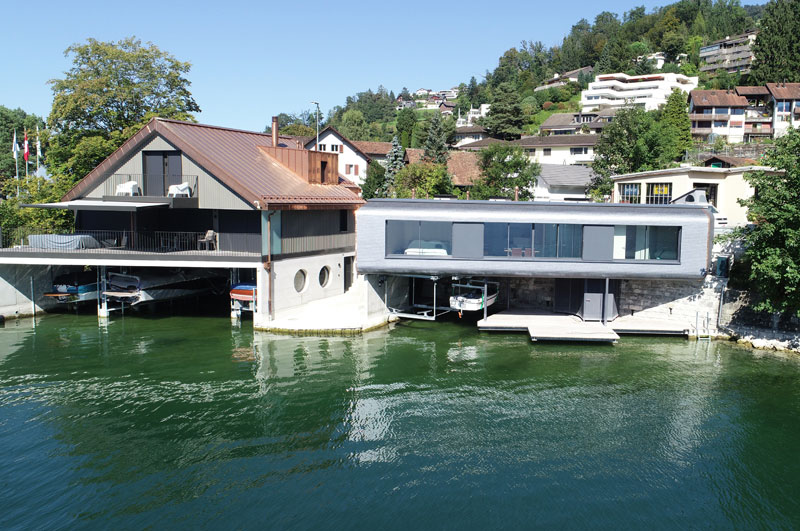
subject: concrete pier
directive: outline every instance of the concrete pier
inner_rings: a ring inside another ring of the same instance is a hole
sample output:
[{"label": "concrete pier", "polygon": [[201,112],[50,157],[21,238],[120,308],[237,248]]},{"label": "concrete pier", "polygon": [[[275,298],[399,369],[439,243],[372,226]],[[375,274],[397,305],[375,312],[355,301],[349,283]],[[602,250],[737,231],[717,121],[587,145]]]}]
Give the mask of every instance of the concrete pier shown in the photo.
[{"label": "concrete pier", "polygon": [[619,335],[610,327],[599,322],[582,321],[579,317],[565,314],[558,314],[535,310],[519,309],[512,309],[491,315],[477,322],[478,329],[485,331],[523,331],[528,333],[533,341],[565,341],[588,342],[607,342],[614,343],[619,339]]}]

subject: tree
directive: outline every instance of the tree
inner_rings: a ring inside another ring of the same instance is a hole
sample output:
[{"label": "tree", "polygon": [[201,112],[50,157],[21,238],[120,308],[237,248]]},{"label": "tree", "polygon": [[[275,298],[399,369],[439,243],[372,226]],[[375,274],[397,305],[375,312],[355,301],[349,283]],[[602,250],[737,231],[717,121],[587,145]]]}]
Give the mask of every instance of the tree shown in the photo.
[{"label": "tree", "polygon": [[662,115],[657,111],[647,112],[640,108],[633,107],[619,110],[612,122],[603,128],[596,146],[593,167],[597,175],[587,187],[587,193],[598,201],[611,194],[613,187],[609,176],[649,170],[662,169],[674,165],[674,161],[682,154],[679,129],[673,124],[660,119]]},{"label": "tree", "polygon": [[533,199],[535,185],[541,168],[536,162],[531,162],[521,147],[507,144],[493,144],[479,152],[479,164],[481,169],[482,177],[472,188],[471,197],[475,199],[488,199],[492,197],[505,197],[510,199],[514,197],[516,187],[518,187],[520,199],[525,200]]},{"label": "tree", "polygon": [[412,196],[412,191],[418,199],[453,193],[453,186],[451,178],[444,164],[435,164],[428,161],[408,165],[399,171],[395,177],[395,184],[397,197],[407,198]]},{"label": "tree", "polygon": [[682,152],[691,147],[692,143],[691,130],[691,120],[689,120],[687,98],[685,93],[677,89],[673,89],[663,109],[662,116],[664,123],[674,126],[676,130],[676,135],[677,149]]},{"label": "tree", "polygon": [[365,180],[361,187],[362,191],[362,198],[366,200],[378,197],[386,197],[380,194],[380,192],[385,186],[385,178],[386,170],[381,164],[375,161],[369,163]]},{"label": "tree", "polygon": [[484,122],[484,126],[488,131],[491,136],[508,140],[519,138],[524,124],[524,119],[520,99],[518,95],[511,84],[507,83],[502,83],[496,89],[492,103]]},{"label": "tree", "polygon": [[51,171],[64,174],[76,181],[85,175],[153,117],[194,120],[192,113],[201,111],[189,90],[190,82],[184,76],[190,71],[190,63],[179,61],[150,42],[144,47],[139,39],[132,37],[115,42],[102,42],[91,38],[84,44],[75,44],[66,49],[65,55],[72,56],[72,67],[63,78],[49,81],[55,96],[48,122],[52,132],[48,160]]},{"label": "tree", "polygon": [[417,121],[415,110],[410,108],[404,108],[398,111],[396,125],[397,133],[400,139],[400,142],[404,148],[410,147],[414,127]]},{"label": "tree", "polygon": [[350,109],[344,113],[342,119],[339,130],[343,136],[349,140],[362,141],[370,140],[370,133],[369,126],[360,110]]},{"label": "tree", "polygon": [[446,164],[448,156],[447,136],[440,113],[436,112],[429,122],[426,140],[423,147],[424,151],[422,160],[436,164]]},{"label": "tree", "polygon": [[379,197],[390,197],[394,191],[395,185],[395,180],[397,173],[404,168],[405,149],[399,143],[397,136],[392,138],[392,146],[387,156],[386,170],[382,186],[377,192]]},{"label": "tree", "polygon": [[800,0],[774,0],[766,5],[760,25],[760,31],[753,46],[753,53],[755,57],[750,74],[750,84],[764,84],[770,82],[800,82],[800,49],[797,45],[797,36],[800,29]]},{"label": "tree", "polygon": [[781,313],[789,313],[800,317],[800,235],[800,131],[791,128],[786,135],[776,140],[774,148],[767,153],[762,160],[763,165],[785,171],[782,176],[760,171],[746,174],[745,178],[757,192],[753,197],[738,202],[748,209],[748,219],[753,222],[752,226],[735,230],[731,238],[741,238],[745,248],[745,257],[750,260],[752,267],[750,274],[751,292],[759,294],[760,300],[755,306],[756,310]]},{"label": "tree", "polygon": [[[45,134],[45,123],[43,119],[33,114],[29,114],[21,109],[13,110],[0,105],[0,138],[3,142],[0,151],[0,187],[9,180],[13,180],[17,167],[11,151],[11,145],[14,133],[16,131],[18,144],[21,150],[25,131],[29,132],[30,171],[35,172],[36,152],[36,142],[35,133],[37,125]],[[17,161],[20,175],[25,176],[25,167],[22,152],[20,151]],[[14,185],[14,195],[17,193]]]},{"label": "tree", "polygon": [[316,129],[307,126],[299,123],[293,123],[285,127],[279,129],[280,134],[284,135],[295,136],[303,136],[312,137],[316,135]]}]

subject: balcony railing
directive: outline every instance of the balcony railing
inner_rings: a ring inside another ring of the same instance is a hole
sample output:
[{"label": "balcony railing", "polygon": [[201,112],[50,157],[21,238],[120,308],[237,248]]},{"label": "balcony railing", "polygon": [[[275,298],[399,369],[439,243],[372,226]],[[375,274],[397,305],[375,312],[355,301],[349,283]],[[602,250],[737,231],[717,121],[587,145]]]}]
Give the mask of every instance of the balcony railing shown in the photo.
[{"label": "balcony railing", "polygon": [[707,128],[691,128],[691,134],[698,135],[709,135],[712,133],[712,129],[709,127]]},{"label": "balcony railing", "polygon": [[150,232],[136,231],[77,231],[73,233],[49,234],[36,229],[26,228],[18,228],[11,231],[3,230],[0,239],[2,246],[0,254],[12,253],[119,254],[163,254],[212,256],[261,256],[261,235],[257,233],[222,233],[155,231]]},{"label": "balcony railing", "polygon": [[[107,177],[103,184],[103,196],[112,196],[117,195],[117,190],[119,185],[131,182],[137,182],[136,188],[137,195],[156,197],[167,197],[169,190],[169,186],[160,185],[157,190],[149,189],[147,182],[150,175],[146,174],[112,174]],[[190,197],[197,197],[198,191],[198,175],[175,175],[166,177],[168,181],[177,184],[186,183],[188,186]],[[161,183],[163,183],[164,176],[151,176],[161,178]]]}]

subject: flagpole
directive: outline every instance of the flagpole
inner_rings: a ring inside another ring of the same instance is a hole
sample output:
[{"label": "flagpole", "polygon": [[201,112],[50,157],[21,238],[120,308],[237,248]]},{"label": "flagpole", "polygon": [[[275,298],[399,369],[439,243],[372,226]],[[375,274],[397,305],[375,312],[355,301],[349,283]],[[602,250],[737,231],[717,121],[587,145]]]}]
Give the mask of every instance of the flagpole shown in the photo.
[{"label": "flagpole", "polygon": [[19,181],[18,158],[18,149],[16,141],[16,128],[14,131],[14,136],[12,149],[13,151],[15,162],[16,187],[17,188],[16,193],[18,199],[20,194]]}]

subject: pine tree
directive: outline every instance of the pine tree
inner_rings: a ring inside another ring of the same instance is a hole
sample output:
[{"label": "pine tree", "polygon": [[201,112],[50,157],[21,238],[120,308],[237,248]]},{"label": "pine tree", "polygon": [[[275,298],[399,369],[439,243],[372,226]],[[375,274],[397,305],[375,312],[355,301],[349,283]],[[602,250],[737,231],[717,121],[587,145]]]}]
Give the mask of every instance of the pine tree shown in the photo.
[{"label": "pine tree", "polygon": [[770,82],[800,82],[800,48],[797,44],[797,36],[800,31],[800,0],[775,0],[766,5],[760,24],[760,30],[753,47],[753,52],[755,57],[750,75],[750,84],[764,84]]},{"label": "pine tree", "polygon": [[390,197],[395,187],[395,176],[404,166],[405,149],[399,143],[397,136],[394,136],[392,140],[392,146],[387,156],[387,163],[382,185],[377,188],[374,197]]},{"label": "pine tree", "polygon": [[519,138],[524,124],[524,118],[520,98],[510,83],[501,83],[495,91],[495,95],[488,114],[484,121],[484,125],[489,132],[491,136],[508,140]]},{"label": "pine tree", "polygon": [[423,160],[437,164],[446,164],[449,155],[448,151],[446,134],[440,113],[436,112],[429,122],[428,133],[424,146]]},{"label": "pine tree", "polygon": [[687,101],[685,93],[674,88],[664,107],[662,117],[664,123],[674,126],[675,130],[675,139],[677,147],[682,153],[691,146],[692,142],[691,131],[691,121],[688,116]]}]

